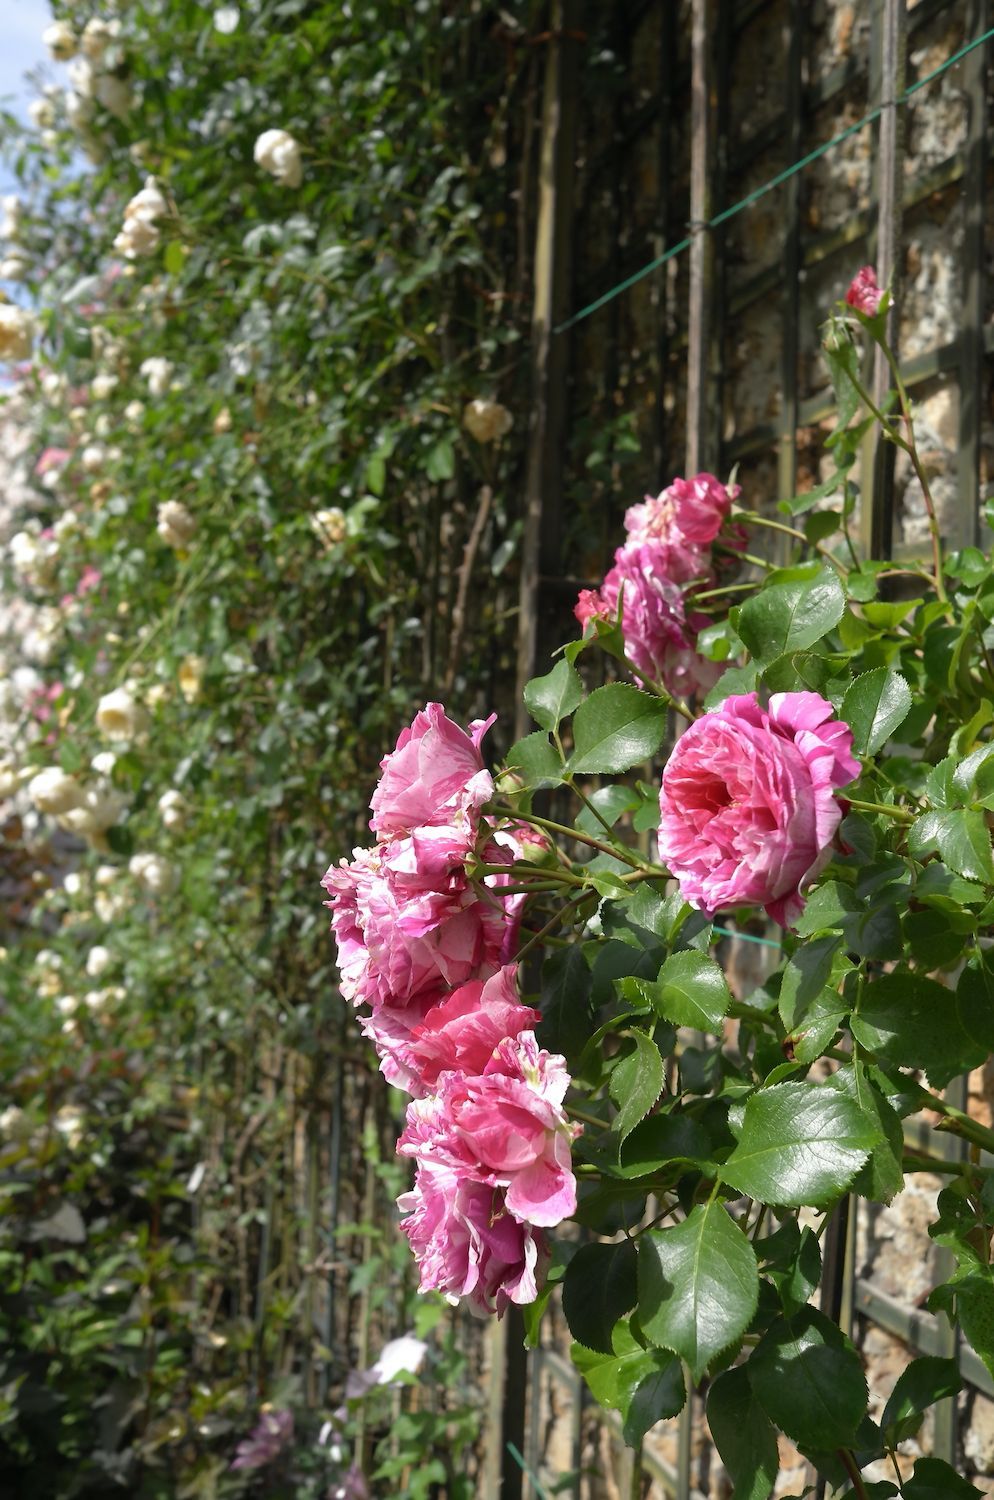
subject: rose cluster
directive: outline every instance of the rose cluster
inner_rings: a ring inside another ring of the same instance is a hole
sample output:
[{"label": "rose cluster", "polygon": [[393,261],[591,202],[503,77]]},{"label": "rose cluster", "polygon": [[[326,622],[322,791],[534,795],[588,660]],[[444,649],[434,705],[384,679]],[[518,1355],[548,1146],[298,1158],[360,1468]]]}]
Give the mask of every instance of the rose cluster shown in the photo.
[{"label": "rose cluster", "polygon": [[562,1059],[539,1048],[533,1031],[539,1013],[519,1003],[514,962],[520,900],[504,888],[520,842],[514,830],[482,813],[494,790],[479,748],[492,719],[461,729],[433,702],[402,733],[393,752],[385,757],[371,804],[375,844],[325,874],[344,997],[366,1008],[361,1027],[375,1045],[387,1080],[414,1096],[397,1150],[416,1161],[415,1186],[399,1200],[405,1230],[421,1267],[421,1290],[436,1289],[487,1312],[534,1300],[549,1255],[542,1229],[572,1214],[577,1199],[569,1146],[576,1132],[562,1109],[569,1078]]},{"label": "rose cluster", "polygon": [[681,697],[711,688],[720,670],[697,654],[696,637],[711,619],[687,606],[689,585],[706,590],[717,581],[718,571],[714,547],[724,527],[726,552],[741,550],[744,543],[740,528],[726,526],[732,503],[740,493],[737,485],[725,486],[711,474],[701,473],[690,479],[677,478],[662,493],[628,509],[625,517],[626,541],[616,552],[614,563],[599,590],[582,590],[575,608],[575,616],[584,628],[593,617],[614,621],[620,611],[626,654],[642,674],[660,681],[672,694]]}]

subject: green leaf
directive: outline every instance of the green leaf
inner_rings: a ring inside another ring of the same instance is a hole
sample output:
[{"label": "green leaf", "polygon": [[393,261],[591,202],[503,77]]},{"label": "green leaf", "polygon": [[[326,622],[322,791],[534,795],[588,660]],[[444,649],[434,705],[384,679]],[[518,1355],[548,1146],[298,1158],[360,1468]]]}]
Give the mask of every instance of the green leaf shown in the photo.
[{"label": "green leaf", "polygon": [[713,1360],[742,1337],[756,1310],[759,1286],[757,1265],[753,1247],[719,1201],[695,1206],[685,1221],[671,1228],[650,1231],[639,1240],[639,1322],[646,1337],[685,1358],[696,1381],[701,1378]]},{"label": "green leaf", "polygon": [[883,746],[910,711],[912,699],[909,686],[901,675],[885,667],[879,667],[858,676],[846,693],[841,706],[841,716],[853,729],[853,752],[858,755],[873,755]]},{"label": "green leaf", "polygon": [[640,805],[638,795],[632,788],[621,785],[608,785],[597,788],[588,794],[588,801],[592,806],[584,806],[576,818],[575,827],[594,836],[603,836],[605,823],[612,828],[624,813]]},{"label": "green leaf", "polygon": [[803,944],[796,950],[785,967],[779,995],[779,1010],[784,1026],[790,1031],[810,1005],[820,998],[830,979],[839,967],[838,960],[842,959],[842,968],[852,967],[841,953],[842,938],[836,936],[827,936]]},{"label": "green leaf", "polygon": [[655,1042],[643,1032],[637,1029],[628,1034],[635,1045],[634,1050],[620,1059],[612,1069],[609,1086],[610,1095],[620,1109],[613,1128],[619,1141],[623,1141],[656,1103],[663,1089],[665,1076],[663,1060]]},{"label": "green leaf", "polygon": [[850,1445],[867,1407],[867,1389],[859,1356],[836,1324],[815,1309],[805,1308],[772,1324],[745,1366],[756,1397],[769,1419],[800,1446],[821,1450]]},{"label": "green leaf", "polygon": [[573,713],[583,699],[583,684],[578,672],[564,659],[560,659],[546,676],[535,678],[526,684],[523,693],[525,705],[531,716],[543,730],[551,731],[557,728],[562,719]]},{"label": "green leaf", "polygon": [[769,581],[742,606],[736,628],[755,661],[765,664],[787,652],[801,650],[814,645],[840,621],[845,607],[845,593],[835,571],[812,564],[772,574]]},{"label": "green leaf", "polygon": [[451,479],[455,472],[455,451],[452,443],[448,438],[443,438],[430,450],[425,466],[425,473],[430,480],[437,482]]},{"label": "green leaf", "polygon": [[623,1176],[636,1177],[658,1171],[674,1160],[688,1162],[707,1161],[711,1153],[711,1141],[702,1126],[685,1114],[663,1114],[659,1113],[644,1120],[634,1128],[625,1141],[620,1153],[620,1162]]},{"label": "green leaf", "polygon": [[694,950],[687,950],[670,955],[663,964],[656,983],[641,985],[658,1014],[678,1025],[687,1026],[714,1034],[720,1034],[721,1024],[731,1004],[731,995],[723,973],[718,964],[707,955]]},{"label": "green leaf", "polygon": [[961,973],[956,987],[956,1005],[960,1022],[970,1038],[990,1052],[994,1052],[994,955],[981,952],[966,964]]},{"label": "green leaf", "polygon": [[868,1117],[849,1098],[829,1086],[790,1081],[756,1092],[746,1103],[740,1140],[722,1169],[723,1180],[762,1203],[823,1206],[833,1201],[847,1188],[881,1136],[880,1124]]},{"label": "green leaf", "polygon": [[968,1482],[942,1460],[931,1457],[917,1459],[912,1477],[904,1482],[902,1493],[905,1500],[983,1500],[982,1492]]},{"label": "green leaf", "polygon": [[563,1311],[573,1338],[588,1348],[609,1355],[613,1353],[613,1332],[616,1323],[635,1306],[637,1298],[637,1257],[634,1242],[626,1238],[615,1244],[589,1244],[581,1246],[568,1265],[563,1282]]},{"label": "green leaf", "polygon": [[864,987],[857,1008],[851,1016],[850,1025],[856,1039],[882,1062],[926,1070],[932,1083],[941,1086],[952,1077],[983,1062],[987,1050],[974,1044],[961,1026],[953,993],[936,982],[918,974],[897,972],[876,977]]},{"label": "green leaf", "polygon": [[591,974],[580,947],[572,944],[552,953],[543,964],[540,1006],[542,1017],[539,1029],[539,1039],[550,1051],[564,1053],[571,1068],[582,1052],[591,1031]]},{"label": "green leaf", "polygon": [[559,785],[563,778],[563,765],[558,751],[549,738],[547,732],[537,731],[518,741],[509,751],[507,757],[507,768],[520,776],[527,786],[534,788]]},{"label": "green leaf", "polygon": [[707,1397],[707,1421],[713,1440],[734,1487],[735,1500],[768,1500],[780,1470],[776,1432],[754,1396],[746,1367],[741,1366],[721,1373],[712,1384]]},{"label": "green leaf", "polygon": [[164,265],[167,272],[171,275],[178,275],[183,269],[187,253],[181,241],[173,240],[167,244],[164,254]]},{"label": "green leaf", "polygon": [[917,819],[908,832],[908,849],[916,859],[923,859],[936,850],[949,868],[968,879],[994,883],[994,859],[991,846],[991,835],[983,812],[978,810],[953,809],[946,811],[929,811]]},{"label": "green leaf", "polygon": [[645,1434],[655,1423],[678,1415],[687,1398],[679,1359],[669,1351],[643,1348],[634,1338],[626,1321],[622,1321],[614,1328],[614,1353],[604,1355],[575,1344],[570,1351],[573,1362],[582,1374],[596,1400],[602,1405],[619,1411],[623,1419],[623,1435],[628,1445],[638,1448]]},{"label": "green leaf", "polygon": [[574,749],[567,766],[570,773],[620,773],[652,757],[658,749],[666,732],[667,708],[663,701],[628,684],[616,683],[597,689],[579,706],[573,719]]},{"label": "green leaf", "polygon": [[705,710],[712,710],[730,696],[748,693],[756,688],[760,667],[753,661],[747,665],[742,667],[735,666],[728,668],[707,695],[704,702]]},{"label": "green leaf", "polygon": [[912,1361],[900,1375],[888,1400],[881,1418],[881,1426],[887,1446],[896,1447],[898,1443],[915,1435],[921,1425],[925,1411],[935,1402],[956,1395],[963,1386],[956,1360],[925,1355]]}]

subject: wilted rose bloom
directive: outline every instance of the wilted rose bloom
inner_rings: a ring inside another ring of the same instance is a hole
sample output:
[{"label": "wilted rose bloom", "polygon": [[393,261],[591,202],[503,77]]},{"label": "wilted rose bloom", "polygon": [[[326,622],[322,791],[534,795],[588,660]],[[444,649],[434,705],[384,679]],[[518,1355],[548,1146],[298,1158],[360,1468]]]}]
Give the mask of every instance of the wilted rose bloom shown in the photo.
[{"label": "wilted rose bloom", "polygon": [[576,1184],[572,1169],[571,1142],[582,1128],[567,1121],[562,1105],[570,1080],[563,1057],[541,1050],[531,1030],[502,1040],[479,1076],[452,1071],[440,1074],[435,1096],[415,1101],[408,1107],[406,1127],[398,1144],[398,1153],[444,1165],[468,1178],[505,1191],[505,1207],[519,1222],[551,1228],[576,1211]]},{"label": "wilted rose bloom", "polygon": [[163,396],[168,392],[174,369],[173,363],[164,357],[156,356],[144,360],[140,367],[140,374],[147,380],[150,394],[157,397]]},{"label": "wilted rose bloom", "polygon": [[138,853],[130,859],[128,868],[131,874],[148,893],[158,896],[168,894],[177,887],[179,879],[179,873],[175,867],[162,856],[152,853]]},{"label": "wilted rose bloom", "polygon": [[0,302],[0,361],[20,361],[29,358],[32,350],[35,330],[35,322],[31,314],[24,309],[8,302]]},{"label": "wilted rose bloom", "polygon": [[113,72],[103,72],[97,76],[94,86],[94,94],[99,103],[110,113],[120,120],[126,120],[130,112],[133,99],[132,89],[129,83]]},{"label": "wilted rose bloom", "polygon": [[463,426],[476,441],[482,444],[487,444],[499,440],[511,430],[513,423],[512,414],[501,404],[490,400],[476,399],[466,405],[463,415]]},{"label": "wilted rose bloom", "polygon": [[195,534],[197,527],[196,520],[184,503],[177,501],[164,501],[158,508],[156,529],[159,536],[174,550],[182,551],[188,548]]},{"label": "wilted rose bloom", "polygon": [[257,138],[254,148],[254,159],[257,165],[274,176],[279,182],[292,188],[300,187],[302,179],[302,164],[299,144],[290,133],[282,129],[269,129]]},{"label": "wilted rose bloom", "polygon": [[[656,497],[647,496],[643,503],[629,508],[624,519],[630,545],[651,541],[680,546],[688,544],[705,549],[718,535],[740,490],[738,485],[724,486],[713,474],[702,472],[689,479],[677,478]],[[673,581],[684,581],[707,570],[706,552],[697,557],[697,564],[683,579],[672,573]]]},{"label": "wilted rose bloom", "polygon": [[203,681],[207,664],[205,659],[198,655],[188,655],[182,662],[178,670],[178,682],[181,694],[187,703],[191,705],[199,701],[202,695]]},{"label": "wilted rose bloom", "polygon": [[110,788],[89,787],[84,789],[82,802],[59,817],[60,824],[69,831],[87,839],[97,847],[103,847],[102,835],[117,823],[129,803],[126,794]]},{"label": "wilted rose bloom", "polygon": [[764,710],[755,693],[731,697],[690,725],[678,740],[663,774],[660,798],[659,852],[689,902],[710,913],[729,906],[760,905],[782,926],[789,927],[803,911],[802,888],[816,877],[829,857],[829,847],[842,814],[833,792],[859,775],[861,765],[853,756],[850,726],[835,718],[833,706],[814,692],[775,693]]},{"label": "wilted rose bloom", "polygon": [[213,421],[212,428],[214,434],[220,436],[225,434],[231,430],[233,423],[231,413],[228,407],[224,407],[218,412]]},{"label": "wilted rose bloom", "polygon": [[185,824],[189,814],[189,806],[182,794],[178,790],[170,789],[163,793],[158,800],[158,811],[166,830],[173,832],[181,830]]},{"label": "wilted rose bloom", "polygon": [[709,689],[720,674],[720,667],[702,658],[695,649],[696,624],[686,616],[682,591],[666,574],[661,564],[661,551],[655,543],[618,548],[613,566],[599,591],[582,590],[574,613],[583,627],[595,616],[612,622],[617,616],[618,604],[622,600],[621,624],[626,654],[645,675],[661,681],[669,692],[679,696]]},{"label": "wilted rose bloom", "polygon": [[55,21],[43,30],[41,40],[54,61],[67,61],[74,56],[77,50],[78,42],[76,35],[66,21]]},{"label": "wilted rose bloom", "polygon": [[294,1428],[293,1414],[289,1411],[266,1410],[261,1412],[259,1421],[250,1436],[238,1445],[235,1459],[231,1465],[231,1470],[251,1470],[261,1468],[275,1460],[292,1439]]},{"label": "wilted rose bloom", "polygon": [[148,727],[148,714],[126,687],[119,687],[99,699],[96,715],[97,728],[111,740],[133,740]]},{"label": "wilted rose bloom", "polygon": [[339,545],[347,538],[347,524],[344,512],[337,506],[316,511],[310,518],[311,528],[325,549],[330,550]]},{"label": "wilted rose bloom", "polygon": [[881,300],[885,291],[878,286],[874,267],[868,265],[861,268],[853,279],[846,293],[845,301],[849,306],[870,317],[874,317],[878,313]]},{"label": "wilted rose bloom", "polygon": [[429,703],[400,734],[395,749],[380,761],[381,776],[372,797],[370,826],[380,838],[388,838],[427,825],[474,823],[482,806],[493,796],[493,780],[483,765],[480,744],[497,716],[471,722],[467,733],[447,717],[441,703]]},{"label": "wilted rose bloom", "polygon": [[76,779],[58,767],[48,767],[37,774],[29,783],[28,793],[37,808],[43,813],[54,816],[61,815],[80,805],[83,799],[83,790]]},{"label": "wilted rose bloom", "polygon": [[337,942],[343,995],[357,1004],[405,1006],[418,997],[437,996],[441,989],[493,974],[504,959],[509,932],[506,914],[496,898],[478,896],[468,879],[467,860],[473,845],[473,832],[449,827],[425,827],[370,850],[356,850],[353,862],[330,867],[321,883],[331,896],[332,926]]},{"label": "wilted rose bloom", "polygon": [[466,1296],[476,1312],[502,1314],[510,1303],[527,1304],[535,1300],[550,1257],[543,1232],[520,1222],[506,1209],[503,1191],[472,1180],[449,1167],[429,1160],[420,1160],[413,1190],[398,1198],[402,1227],[420,1266],[420,1291],[438,1290],[453,1302]]}]

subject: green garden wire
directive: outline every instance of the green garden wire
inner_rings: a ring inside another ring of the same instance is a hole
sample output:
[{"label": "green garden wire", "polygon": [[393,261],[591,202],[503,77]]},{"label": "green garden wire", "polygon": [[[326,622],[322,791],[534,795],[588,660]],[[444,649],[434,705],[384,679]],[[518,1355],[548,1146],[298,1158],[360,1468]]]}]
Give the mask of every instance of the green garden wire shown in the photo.
[{"label": "green garden wire", "polygon": [[[963,46],[943,63],[908,87],[895,100],[883,101],[858,120],[728,208],[708,220],[699,229],[714,229],[727,221],[875,120],[889,107],[895,107],[906,102],[918,91],[933,81],[994,36],[993,26],[979,37]],[[684,251],[691,245],[696,229],[637,271],[633,273],[568,319],[554,328],[554,334],[560,334],[586,318],[642,279]]]}]

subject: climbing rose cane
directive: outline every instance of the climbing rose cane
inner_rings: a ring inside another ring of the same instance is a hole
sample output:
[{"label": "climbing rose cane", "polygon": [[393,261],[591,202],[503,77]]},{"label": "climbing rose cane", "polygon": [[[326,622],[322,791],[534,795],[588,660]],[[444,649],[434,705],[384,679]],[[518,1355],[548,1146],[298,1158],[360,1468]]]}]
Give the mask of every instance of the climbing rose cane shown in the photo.
[{"label": "climbing rose cane", "polygon": [[663,774],[660,798],[659,852],[689,902],[710,913],[727,906],[760,905],[783,927],[793,925],[804,907],[801,891],[823,868],[842,812],[832,793],[860,774],[860,764],[852,755],[852,731],[834,716],[832,705],[813,692],[775,694],[765,710],[755,693],[727,698],[718,708],[692,723],[678,741]]}]

